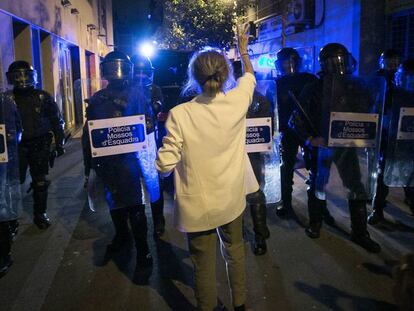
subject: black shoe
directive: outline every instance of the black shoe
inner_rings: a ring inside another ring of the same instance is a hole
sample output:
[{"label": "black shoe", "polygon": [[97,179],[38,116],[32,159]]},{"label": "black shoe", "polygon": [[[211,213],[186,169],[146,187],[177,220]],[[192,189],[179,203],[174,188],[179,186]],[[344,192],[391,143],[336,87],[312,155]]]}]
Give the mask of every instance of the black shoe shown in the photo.
[{"label": "black shoe", "polygon": [[379,253],[381,250],[381,246],[370,238],[370,236],[368,232],[367,232],[363,234],[351,234],[351,240],[356,244],[357,244],[366,250],[371,253]]},{"label": "black shoe", "polygon": [[116,234],[113,239],[111,243],[107,246],[107,251],[112,252],[118,252],[122,250],[123,249],[128,248],[128,249],[132,247],[132,239],[130,235],[128,234]]},{"label": "black shoe", "polygon": [[242,306],[234,307],[234,311],[245,311],[246,310],[245,305],[240,305]]},{"label": "black shoe", "polygon": [[51,226],[51,222],[46,213],[35,213],[34,216],[33,221],[36,226],[40,229],[42,230],[46,229]]},{"label": "black shoe", "polygon": [[266,241],[263,237],[259,236],[255,236],[255,241],[253,245],[253,251],[254,255],[259,256],[264,255],[267,251],[267,246]]},{"label": "black shoe", "polygon": [[4,276],[9,270],[13,263],[13,262],[10,255],[3,256],[5,257],[0,258],[0,278]]},{"label": "black shoe", "polygon": [[276,207],[276,212],[277,216],[282,217],[288,217],[292,216],[293,212],[292,205],[290,204],[281,204]]},{"label": "black shoe", "polygon": [[286,208],[282,205],[280,205],[276,207],[276,212],[277,216],[282,217],[286,216],[287,213]]},{"label": "black shoe", "polygon": [[138,251],[137,258],[137,268],[147,268],[152,266],[153,262],[152,255],[149,253],[143,254]]},{"label": "black shoe", "polygon": [[320,236],[320,232],[321,224],[319,223],[312,223],[314,224],[310,224],[305,230],[306,235],[310,238],[315,239],[319,238]]},{"label": "black shoe", "polygon": [[383,211],[378,209],[374,209],[372,213],[368,216],[368,221],[367,219],[368,224],[372,225],[376,225],[379,224],[385,220],[384,218]]}]

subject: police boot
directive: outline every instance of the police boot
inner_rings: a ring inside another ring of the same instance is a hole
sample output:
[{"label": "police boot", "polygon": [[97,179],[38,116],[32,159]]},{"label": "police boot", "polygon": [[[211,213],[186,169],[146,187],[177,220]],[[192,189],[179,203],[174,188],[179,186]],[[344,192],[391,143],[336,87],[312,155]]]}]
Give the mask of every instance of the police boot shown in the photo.
[{"label": "police boot", "polygon": [[154,227],[154,237],[159,238],[164,234],[165,230],[165,220],[163,212],[164,210],[164,200],[162,192],[158,201],[151,203],[151,209]]},{"label": "police boot", "polygon": [[107,246],[107,250],[111,252],[118,252],[123,248],[131,245],[131,237],[130,232],[128,226],[128,217],[127,210],[123,208],[119,209],[115,209],[110,211],[111,218],[115,229],[115,235],[111,243]]},{"label": "police boot", "polygon": [[253,224],[253,228],[255,233],[255,240],[253,248],[253,253],[257,256],[264,255],[267,251],[266,239],[269,238],[270,234],[267,224],[266,217],[267,219],[266,210],[266,205],[261,203],[254,204],[249,204]]},{"label": "police boot", "polygon": [[47,190],[50,184],[50,181],[39,181],[41,182],[32,183],[33,191],[33,195],[34,207],[33,206],[34,213],[33,223],[40,229],[47,229],[51,224],[50,220],[46,214],[47,204],[48,191]]},{"label": "police boot", "polygon": [[308,191],[308,206],[309,220],[309,224],[305,231],[306,235],[311,238],[315,239],[320,237],[320,230],[322,226],[323,214],[323,209],[325,205],[326,207],[326,202],[322,200],[317,199],[314,193]]},{"label": "police boot", "polygon": [[377,182],[377,186],[372,203],[372,207],[373,209],[372,213],[368,216],[368,220],[367,220],[370,225],[375,225],[379,224],[385,220],[383,211],[386,205],[386,198],[389,192],[389,188],[384,184],[383,179],[383,175],[379,174]]},{"label": "police boot", "polygon": [[1,222],[0,225],[0,278],[6,274],[9,270],[13,262],[11,258],[12,233],[11,230],[9,222]]},{"label": "police boot", "polygon": [[151,254],[149,250],[147,239],[147,219],[145,213],[145,205],[141,205],[129,208],[129,218],[135,242],[137,253],[137,268],[146,268],[152,266],[152,258]]},{"label": "police boot", "polygon": [[374,208],[371,214],[369,215],[367,220],[370,225],[376,225],[384,221],[385,220],[383,212],[383,208],[375,207]]},{"label": "police boot", "polygon": [[381,251],[380,245],[371,239],[368,231],[367,230],[367,219],[366,202],[363,200],[350,200],[348,201],[351,218],[351,230],[352,228],[351,236],[351,240],[369,252],[373,253],[377,253]]},{"label": "police boot", "polygon": [[[292,211],[292,195],[290,191],[291,190],[282,189],[282,204],[281,204],[276,207],[276,214],[280,217],[287,217]],[[282,188],[284,188],[283,185]]]}]

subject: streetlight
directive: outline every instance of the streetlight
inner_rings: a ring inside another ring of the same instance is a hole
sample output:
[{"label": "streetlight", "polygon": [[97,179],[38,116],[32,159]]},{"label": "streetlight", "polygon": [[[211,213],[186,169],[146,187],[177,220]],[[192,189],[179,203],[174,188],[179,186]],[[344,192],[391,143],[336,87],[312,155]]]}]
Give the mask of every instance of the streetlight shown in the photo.
[{"label": "streetlight", "polygon": [[151,42],[147,41],[140,44],[139,49],[139,53],[144,56],[149,58],[155,54],[155,50],[156,50],[155,46],[155,42]]}]

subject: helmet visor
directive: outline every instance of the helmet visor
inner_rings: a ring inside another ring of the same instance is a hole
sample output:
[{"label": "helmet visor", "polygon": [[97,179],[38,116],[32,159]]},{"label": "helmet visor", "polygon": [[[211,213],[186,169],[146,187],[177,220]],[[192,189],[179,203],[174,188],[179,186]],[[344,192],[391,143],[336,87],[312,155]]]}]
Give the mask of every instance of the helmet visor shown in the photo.
[{"label": "helmet visor", "polygon": [[298,60],[292,57],[288,59],[284,59],[276,60],[275,62],[277,73],[279,76],[295,74],[298,70],[299,64]]},{"label": "helmet visor", "polygon": [[127,80],[131,79],[132,75],[132,64],[121,60],[114,60],[112,61],[108,61],[101,64],[102,75],[105,79],[110,80]]},{"label": "helmet visor", "polygon": [[34,87],[37,83],[37,72],[34,70],[22,69],[20,70],[15,70],[11,72],[7,72],[7,77],[9,84],[11,84],[18,88],[23,88]]},{"label": "helmet visor", "polygon": [[324,73],[331,74],[339,74],[343,75],[346,74],[350,74],[354,72],[356,68],[356,62],[354,58],[353,58],[351,54],[346,54],[348,55],[338,55],[335,57],[330,57],[326,59],[321,62],[321,68]]}]

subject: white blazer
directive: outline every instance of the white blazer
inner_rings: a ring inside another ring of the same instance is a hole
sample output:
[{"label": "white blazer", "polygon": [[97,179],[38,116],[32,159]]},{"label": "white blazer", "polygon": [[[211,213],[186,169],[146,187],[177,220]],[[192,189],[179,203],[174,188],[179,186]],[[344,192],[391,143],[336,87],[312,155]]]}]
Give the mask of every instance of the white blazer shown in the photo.
[{"label": "white blazer", "polygon": [[199,95],[191,101],[177,106],[171,110],[166,123],[167,133],[163,140],[163,147],[159,149],[156,165],[158,170],[164,174],[174,170],[175,176],[175,207],[174,218],[177,229],[186,232],[200,232],[216,228],[232,221],[242,214],[246,206],[245,194],[257,191],[259,188],[245,150],[246,120],[247,111],[252,100],[256,82],[254,75],[247,73],[238,80],[237,86],[226,94],[220,93],[213,97]]}]

